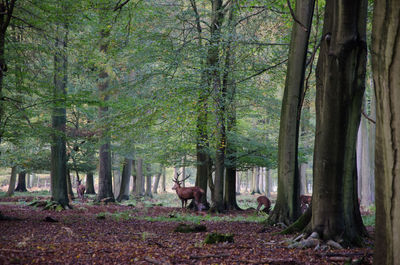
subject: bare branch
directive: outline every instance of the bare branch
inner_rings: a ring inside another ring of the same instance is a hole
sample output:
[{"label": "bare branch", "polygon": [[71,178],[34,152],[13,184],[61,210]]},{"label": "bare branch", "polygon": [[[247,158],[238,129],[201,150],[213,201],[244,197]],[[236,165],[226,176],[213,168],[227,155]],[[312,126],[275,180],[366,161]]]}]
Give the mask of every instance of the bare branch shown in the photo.
[{"label": "bare branch", "polygon": [[293,10],[290,3],[290,0],[287,0],[287,3],[290,10],[291,15],[295,22],[299,24],[302,29],[306,32],[310,31],[297,19]]}]

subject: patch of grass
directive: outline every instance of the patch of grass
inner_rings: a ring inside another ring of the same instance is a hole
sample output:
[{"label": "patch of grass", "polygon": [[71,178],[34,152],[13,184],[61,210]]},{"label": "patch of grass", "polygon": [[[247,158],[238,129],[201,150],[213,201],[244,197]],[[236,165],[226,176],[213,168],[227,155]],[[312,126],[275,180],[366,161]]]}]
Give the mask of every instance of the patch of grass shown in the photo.
[{"label": "patch of grass", "polygon": [[174,213],[167,216],[158,216],[154,217],[150,216],[141,217],[145,220],[149,221],[180,222],[188,222],[198,224],[202,221],[223,222],[253,222],[260,223],[264,221],[266,217],[262,216],[255,215],[241,216],[212,216],[208,214],[204,216],[200,215]]},{"label": "patch of grass", "polygon": [[134,217],[132,217],[130,214],[132,213],[129,211],[125,211],[121,212],[117,212],[113,213],[105,212],[101,212],[96,215],[96,219],[102,219],[111,218],[116,221],[127,220]]},{"label": "patch of grass", "polygon": [[368,215],[362,216],[362,219],[365,226],[375,226],[375,214],[371,214],[373,215]]}]

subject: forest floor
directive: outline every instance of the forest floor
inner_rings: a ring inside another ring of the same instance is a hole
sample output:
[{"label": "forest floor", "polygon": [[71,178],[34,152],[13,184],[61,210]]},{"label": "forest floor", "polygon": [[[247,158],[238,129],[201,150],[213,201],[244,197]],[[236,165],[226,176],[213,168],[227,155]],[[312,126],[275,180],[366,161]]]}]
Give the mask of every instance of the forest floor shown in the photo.
[{"label": "forest floor", "polygon": [[[199,214],[192,211],[175,207],[165,207],[155,203],[151,204],[138,203],[125,205],[119,204],[97,205],[75,201],[73,209],[59,212],[30,206],[24,201],[31,201],[32,197],[14,197],[12,198],[0,198],[0,212],[5,216],[19,220],[0,220],[0,264],[343,264],[349,261],[363,260],[361,264],[372,264],[372,240],[366,240],[368,246],[362,248],[313,250],[315,249],[291,249],[287,247],[296,235],[279,235],[280,227],[264,227],[260,221],[260,216],[252,209],[221,214]],[[228,243],[205,244],[204,239],[212,232],[234,235],[234,242]],[[179,223],[206,225],[206,232],[190,233],[173,232]],[[373,234],[373,227],[368,227],[369,232]]]}]

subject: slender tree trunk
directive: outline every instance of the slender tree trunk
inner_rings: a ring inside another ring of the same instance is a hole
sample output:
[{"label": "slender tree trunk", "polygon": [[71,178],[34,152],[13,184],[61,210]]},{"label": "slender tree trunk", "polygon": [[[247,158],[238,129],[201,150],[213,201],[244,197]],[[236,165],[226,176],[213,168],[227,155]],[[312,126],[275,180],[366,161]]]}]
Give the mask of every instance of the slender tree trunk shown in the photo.
[{"label": "slender tree trunk", "polygon": [[94,185],[94,181],[93,172],[88,172],[86,175],[86,189],[85,193],[88,194],[96,194],[95,192]]},{"label": "slender tree trunk", "polygon": [[136,164],[137,164],[135,160],[132,160],[132,185],[131,194],[133,195],[137,195],[136,182],[137,184],[137,171]]},{"label": "slender tree trunk", "polygon": [[158,189],[159,183],[161,177],[161,173],[157,173],[155,177],[155,180],[153,186],[153,193],[156,194],[158,193]]},{"label": "slender tree trunk", "polygon": [[71,170],[67,169],[66,179],[67,187],[67,191],[68,197],[71,201],[72,200],[75,198],[74,195],[72,186],[73,186],[72,184],[70,171]]},{"label": "slender tree trunk", "polygon": [[52,135],[51,156],[51,191],[52,199],[58,202],[64,207],[69,206],[69,203],[66,177],[67,179],[67,166],[66,143],[65,126],[66,128],[66,114],[65,99],[66,95],[68,62],[66,55],[67,41],[68,31],[66,27],[61,30],[61,27],[57,27],[56,40],[55,45],[56,49],[54,57],[54,82],[53,93],[54,103],[52,111],[52,125],[53,131]]},{"label": "slender tree trunk", "polygon": [[8,190],[6,194],[6,197],[10,197],[14,194],[14,190],[16,185],[17,169],[17,166],[13,166],[11,169],[11,173],[9,185]]},{"label": "slender tree trunk", "polygon": [[165,193],[166,191],[166,169],[163,165],[162,170],[162,183],[161,181],[162,192]]},{"label": "slender tree trunk", "polygon": [[142,171],[143,163],[143,159],[139,158],[138,158],[136,162],[137,162],[136,165],[136,190],[135,194],[138,196],[142,196],[144,195],[143,184],[143,169]]},{"label": "slender tree trunk", "polygon": [[241,179],[240,172],[236,171],[236,193],[238,196],[241,192]]},{"label": "slender tree trunk", "polygon": [[316,77],[317,81],[316,108],[316,123],[314,159],[314,171],[312,214],[312,230],[318,233],[323,240],[332,239],[338,241],[343,240],[343,244],[360,244],[361,237],[366,234],[362,221],[359,209],[357,194],[356,148],[357,132],[360,120],[362,100],[365,88],[366,54],[366,26],[367,0],[349,1],[330,1],[326,2],[323,36],[317,67]]},{"label": "slender tree trunk", "polygon": [[298,168],[298,144],[301,107],[304,87],[304,80],[306,65],[306,59],[309,36],[313,14],[315,0],[296,0],[296,10],[295,12],[297,19],[309,30],[305,31],[297,22],[293,22],[292,32],[289,53],[289,59],[282,105],[279,139],[278,164],[278,192],[276,204],[269,218],[269,223],[282,223],[289,224],[295,221],[301,214],[299,199],[300,192],[299,190],[300,182]]},{"label": "slender tree trunk", "polygon": [[146,166],[146,187],[145,196],[147,196],[151,198],[152,196],[151,183],[152,177],[151,170],[151,166],[152,165],[148,164]]},{"label": "slender tree trunk", "polygon": [[307,193],[307,187],[306,189],[307,183],[307,173],[306,171],[308,166],[307,163],[302,163],[301,162],[299,171],[300,175],[300,195],[303,195]]},{"label": "slender tree trunk", "polygon": [[372,38],[372,61],[376,100],[376,149],[375,162],[376,222],[374,260],[374,264],[396,265],[400,264],[400,170],[400,161],[399,157],[400,143],[400,74],[400,36],[399,32],[400,26],[399,14],[400,6],[400,1],[381,1],[375,0],[373,21]]},{"label": "slender tree trunk", "polygon": [[267,169],[266,176],[266,188],[265,186],[266,191],[266,193],[265,191],[267,197],[270,198],[271,198],[272,185],[271,170],[269,169]]},{"label": "slender tree trunk", "polygon": [[130,178],[132,171],[132,161],[134,160],[127,158],[124,159],[122,174],[120,189],[119,194],[117,198],[117,201],[120,202],[123,200],[129,200],[129,186]]}]

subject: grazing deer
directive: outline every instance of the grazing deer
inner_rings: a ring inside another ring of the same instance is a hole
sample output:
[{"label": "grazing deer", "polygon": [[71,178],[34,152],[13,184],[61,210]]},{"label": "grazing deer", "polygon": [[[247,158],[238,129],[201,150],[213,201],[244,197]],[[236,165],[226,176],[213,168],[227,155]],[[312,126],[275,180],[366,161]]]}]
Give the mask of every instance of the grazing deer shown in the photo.
[{"label": "grazing deer", "polygon": [[201,211],[204,207],[201,201],[202,196],[205,194],[204,190],[199,187],[196,186],[192,187],[181,187],[182,182],[190,177],[191,176],[189,176],[184,179],[180,181],[178,179],[180,174],[176,174],[178,175],[173,179],[174,185],[172,189],[175,190],[182,203],[182,208],[186,208],[187,204],[187,200],[192,199],[194,199],[195,204],[198,210]]},{"label": "grazing deer", "polygon": [[268,197],[264,196],[259,196],[257,199],[258,204],[257,209],[258,212],[263,205],[264,207],[263,211],[267,213],[268,215],[270,211],[271,204],[270,199],[269,201]]},{"label": "grazing deer", "polygon": [[83,202],[84,200],[85,187],[82,183],[81,185],[81,180],[78,179],[77,182],[78,180],[77,191],[78,196]]}]

